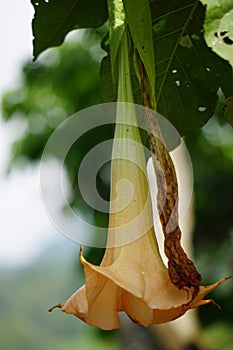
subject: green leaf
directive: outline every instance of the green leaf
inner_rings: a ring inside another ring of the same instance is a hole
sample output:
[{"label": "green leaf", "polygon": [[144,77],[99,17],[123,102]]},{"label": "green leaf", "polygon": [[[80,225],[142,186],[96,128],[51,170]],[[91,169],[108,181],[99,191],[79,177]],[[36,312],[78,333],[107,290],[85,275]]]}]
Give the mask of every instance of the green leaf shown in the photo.
[{"label": "green leaf", "polygon": [[34,5],[35,13],[34,18],[32,22],[32,26],[34,38],[33,43],[33,49],[34,61],[41,52],[48,48],[62,44],[67,34],[73,29],[97,27],[103,24],[107,19],[108,14],[107,7],[107,0],[31,0],[33,7]]},{"label": "green leaf", "polygon": [[[143,64],[150,84],[150,90],[154,92],[155,80],[155,73],[154,52],[152,32],[151,14],[148,0],[134,0],[133,2],[129,0],[124,0],[124,5],[126,13],[127,21],[132,38],[133,44],[138,53]],[[154,98],[152,95],[152,101]]]},{"label": "green leaf", "polygon": [[203,126],[214,113],[218,98],[217,92],[220,87],[227,98],[233,93],[232,67],[227,62],[215,54],[207,45],[204,39],[204,33],[203,26],[205,15],[205,8],[200,2],[191,0],[180,0],[179,2],[175,1],[165,2],[151,2],[151,7],[156,68],[156,92],[158,107],[158,112],[164,116],[177,128],[181,135],[187,134]]},{"label": "green leaf", "polygon": [[205,23],[205,37],[208,44],[217,54],[227,60],[233,65],[233,4],[232,0],[206,0],[207,7]]}]

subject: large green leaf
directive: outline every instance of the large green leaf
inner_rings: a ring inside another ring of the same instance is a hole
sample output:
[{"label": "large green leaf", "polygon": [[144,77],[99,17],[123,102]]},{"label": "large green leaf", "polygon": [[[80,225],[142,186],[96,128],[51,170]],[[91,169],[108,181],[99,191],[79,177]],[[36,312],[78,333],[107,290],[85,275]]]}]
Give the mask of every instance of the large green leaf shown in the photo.
[{"label": "large green leaf", "polygon": [[97,27],[103,24],[106,20],[108,15],[107,6],[107,0],[35,0],[31,0],[35,10],[34,18],[32,24],[34,38],[33,45],[33,51],[34,59],[36,59],[41,52],[48,48],[60,45],[64,40],[67,33],[74,29],[83,28]]},{"label": "large green leaf", "polygon": [[203,126],[214,113],[218,98],[217,92],[220,87],[226,97],[230,96],[233,91],[232,68],[228,63],[212,51],[207,45],[204,39],[204,33],[203,26],[205,15],[205,8],[200,2],[191,0],[179,0],[181,1],[159,2],[151,2],[152,19],[154,34],[155,57],[157,78],[156,87],[156,92],[158,104],[158,111],[172,122],[172,123],[179,131],[183,135]]}]

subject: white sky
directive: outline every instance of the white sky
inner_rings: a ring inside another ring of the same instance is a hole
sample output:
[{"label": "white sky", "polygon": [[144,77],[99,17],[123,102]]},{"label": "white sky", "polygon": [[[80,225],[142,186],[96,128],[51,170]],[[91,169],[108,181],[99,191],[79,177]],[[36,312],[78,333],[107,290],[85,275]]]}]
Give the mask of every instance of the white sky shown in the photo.
[{"label": "white sky", "polygon": [[[39,176],[39,168],[28,167],[14,171],[7,177],[4,175],[9,154],[9,144],[17,135],[17,130],[13,129],[12,126],[2,122],[0,117],[0,265],[20,266],[31,261],[40,253],[41,249],[54,238],[67,240],[59,234],[50,222],[43,208],[40,195]],[[25,60],[32,57],[32,43],[31,22],[34,12],[33,8],[29,0],[24,1],[9,0],[0,2],[0,40],[1,44],[0,67],[0,97],[8,89],[12,89],[16,88],[20,80],[20,69]]]}]

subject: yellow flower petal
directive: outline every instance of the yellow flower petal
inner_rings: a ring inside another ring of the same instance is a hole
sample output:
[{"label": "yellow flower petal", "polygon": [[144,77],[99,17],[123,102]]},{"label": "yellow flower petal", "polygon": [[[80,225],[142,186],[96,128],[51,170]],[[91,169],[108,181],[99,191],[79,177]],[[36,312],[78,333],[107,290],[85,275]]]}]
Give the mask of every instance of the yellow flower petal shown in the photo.
[{"label": "yellow flower petal", "polygon": [[[154,283],[147,284],[145,278],[145,273],[141,273],[143,279],[138,281],[139,274],[129,275],[130,270],[124,271],[122,277],[121,272],[117,271],[116,266],[111,265],[107,267],[96,266],[89,263],[81,256],[81,261],[84,267],[86,279],[86,285],[81,287],[77,292],[73,294],[62,307],[62,311],[73,314],[88,324],[100,328],[107,330],[118,328],[120,327],[118,312],[123,311],[136,323],[145,327],[170,321],[182,316],[188,310],[194,308],[213,302],[213,300],[202,300],[206,295],[228,279],[225,278],[207,287],[201,286],[198,294],[192,301],[192,288],[188,291],[179,290],[170,282],[166,268],[158,269],[161,276],[160,284],[158,284],[157,274],[153,276]],[[147,276],[147,278],[151,279],[151,276]],[[130,283],[127,282],[130,278]]]},{"label": "yellow flower petal", "polygon": [[114,329],[120,327],[119,317],[117,312],[118,308],[118,304],[120,289],[110,280],[102,276],[95,276],[95,272],[89,276],[91,280],[89,283],[90,289],[87,293],[86,285],[83,286],[73,295],[68,300],[61,308],[66,313],[75,315],[86,323],[93,326],[103,329],[108,330]]}]

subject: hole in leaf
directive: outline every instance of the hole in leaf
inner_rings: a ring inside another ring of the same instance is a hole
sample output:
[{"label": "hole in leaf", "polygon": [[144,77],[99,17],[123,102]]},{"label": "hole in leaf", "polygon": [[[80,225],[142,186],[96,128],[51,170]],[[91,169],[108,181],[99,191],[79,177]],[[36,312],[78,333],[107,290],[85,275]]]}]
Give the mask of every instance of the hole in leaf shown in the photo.
[{"label": "hole in leaf", "polygon": [[207,108],[204,106],[199,106],[198,109],[198,111],[202,112],[206,111]]}]

